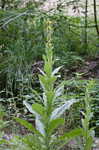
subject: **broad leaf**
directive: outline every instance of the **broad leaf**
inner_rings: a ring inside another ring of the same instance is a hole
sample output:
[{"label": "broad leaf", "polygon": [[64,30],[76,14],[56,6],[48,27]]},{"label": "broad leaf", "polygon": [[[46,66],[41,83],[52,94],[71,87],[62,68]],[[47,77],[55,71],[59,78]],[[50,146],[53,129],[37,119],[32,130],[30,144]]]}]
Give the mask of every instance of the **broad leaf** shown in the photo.
[{"label": "broad leaf", "polygon": [[[41,122],[41,115],[37,111],[32,109],[31,105],[29,105],[25,100],[24,103],[26,105],[27,108],[31,113],[33,113],[35,116],[36,117],[35,124],[36,124],[36,128],[43,135],[46,133],[44,132],[44,126],[43,123]],[[37,109],[37,107],[36,107],[37,105],[33,104],[35,106],[35,109]],[[38,105],[40,105],[38,104]],[[40,107],[40,106],[39,106]],[[41,111],[40,112],[41,112]]]},{"label": "broad leaf", "polygon": [[32,105],[33,112],[34,111],[36,112],[43,117],[45,114],[45,110],[43,106],[37,103],[33,104]]},{"label": "broad leaf", "polygon": [[56,120],[55,119],[60,117],[65,111],[65,110],[69,109],[72,104],[78,101],[74,100],[76,99],[71,99],[73,100],[66,101],[66,103],[61,106],[57,108],[53,111],[50,119],[52,120]]},{"label": "broad leaf", "polygon": [[45,76],[39,75],[39,77],[40,83],[44,91],[46,91],[47,79],[46,81]]},{"label": "broad leaf", "polygon": [[73,129],[73,130],[69,132],[64,134],[64,135],[60,137],[61,140],[65,140],[66,138],[67,142],[68,142],[74,138],[78,136],[82,135],[83,129],[81,128],[76,128],[78,129]]},{"label": "broad leaf", "polygon": [[10,144],[9,141],[8,141],[4,139],[0,139],[0,145],[5,144],[9,145]]},{"label": "broad leaf", "polygon": [[63,118],[57,118],[59,119],[52,120],[49,124],[48,132],[51,134],[54,130],[55,129],[59,127],[59,126],[64,124],[64,122],[65,122]]},{"label": "broad leaf", "polygon": [[35,122],[36,128],[44,137],[45,134],[44,125],[40,119],[41,118],[36,117],[36,118]]},{"label": "broad leaf", "polygon": [[72,140],[79,136],[81,136],[83,131],[82,128],[76,128],[78,129],[73,129],[73,130],[67,133],[66,133],[58,138],[56,141],[55,139],[53,144],[56,145],[54,144],[58,145],[57,150],[59,150],[63,148],[64,146],[65,145]]}]

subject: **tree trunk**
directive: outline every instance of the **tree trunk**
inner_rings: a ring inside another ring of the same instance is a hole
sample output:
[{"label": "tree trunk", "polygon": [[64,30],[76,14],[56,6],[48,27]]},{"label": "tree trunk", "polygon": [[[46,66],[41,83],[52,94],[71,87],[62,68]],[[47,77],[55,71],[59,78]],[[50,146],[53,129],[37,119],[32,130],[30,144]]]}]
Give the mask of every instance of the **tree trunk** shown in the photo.
[{"label": "tree trunk", "polygon": [[99,38],[99,31],[97,18],[97,12],[96,8],[97,10],[96,5],[96,0],[93,0],[94,4],[94,17],[95,25],[98,36]]}]

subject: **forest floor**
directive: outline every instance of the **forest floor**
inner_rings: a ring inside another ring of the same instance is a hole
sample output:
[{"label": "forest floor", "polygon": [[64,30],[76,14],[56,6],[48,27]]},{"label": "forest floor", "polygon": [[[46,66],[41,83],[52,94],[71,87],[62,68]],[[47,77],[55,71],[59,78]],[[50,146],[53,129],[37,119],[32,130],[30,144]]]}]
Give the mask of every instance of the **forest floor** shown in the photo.
[{"label": "forest floor", "polygon": [[77,69],[76,72],[83,73],[83,77],[86,79],[94,78],[98,79],[99,77],[99,57],[97,57],[93,59],[89,59],[85,60],[83,66]]},{"label": "forest floor", "polygon": [[82,78],[83,79],[87,79],[85,80],[89,79],[93,79],[91,78],[95,79],[99,79],[99,57],[95,57],[97,58],[91,58],[93,59],[88,58],[84,59],[83,64],[79,65],[79,62],[77,66],[77,64],[72,65],[74,66],[69,67],[69,69],[65,67],[64,67],[62,71],[64,71],[60,74],[64,74],[66,75],[63,77],[67,76],[66,78],[67,80],[68,78],[67,77],[71,78],[75,76],[76,72],[77,73],[81,74]]}]

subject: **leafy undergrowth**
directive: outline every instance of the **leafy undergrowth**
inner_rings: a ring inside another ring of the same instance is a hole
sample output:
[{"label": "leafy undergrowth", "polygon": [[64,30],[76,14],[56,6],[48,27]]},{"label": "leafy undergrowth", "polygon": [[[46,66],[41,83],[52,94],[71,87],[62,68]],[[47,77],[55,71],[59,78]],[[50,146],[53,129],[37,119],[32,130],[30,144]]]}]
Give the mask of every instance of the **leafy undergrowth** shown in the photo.
[{"label": "leafy undergrowth", "polygon": [[[92,93],[91,95],[94,102],[92,105],[93,105],[93,111],[95,112],[94,116],[96,117],[96,116],[98,117],[98,110],[97,106],[98,102],[98,84],[99,82],[95,73],[98,73],[98,59],[95,60],[88,60],[83,63],[87,65],[84,66],[84,64],[81,69],[77,68],[76,69],[77,72],[73,71],[72,68],[69,70],[68,74],[64,74],[65,70],[64,69],[64,73],[62,69],[61,68],[60,73],[64,76],[61,78],[67,78],[64,89],[65,89],[65,95],[67,92],[67,99],[71,99],[74,98],[78,99],[82,99],[84,98],[85,88],[87,84],[89,79],[93,77],[97,81],[93,90],[92,88]],[[60,132],[65,132],[69,131],[77,125],[78,126],[81,119],[79,116],[80,116],[80,111],[82,112],[81,108],[85,109],[84,108],[84,103],[82,103],[80,102],[71,107],[70,111],[67,111],[64,117],[65,119],[65,124],[62,128],[62,131],[59,129],[59,134],[61,134]],[[26,128],[22,127],[19,124],[15,123],[15,125],[13,120],[13,124],[12,124],[14,130],[12,130],[11,129],[9,133],[9,129],[11,125],[11,123],[5,130],[5,134],[3,135],[3,139],[9,140],[14,138],[15,135],[20,135],[20,137],[24,135],[26,136],[27,135],[30,133]],[[71,147],[74,149],[78,149],[77,148],[77,147],[75,148],[76,144],[76,141],[74,140],[69,143],[69,144],[65,146],[65,149],[71,149]],[[92,123],[91,125],[97,126],[96,134],[98,135],[98,130],[99,118],[93,119],[92,117]],[[31,114],[25,114],[27,113],[23,114],[23,118],[24,120],[24,115],[30,123],[31,121],[34,125],[33,120],[29,120],[29,115]],[[97,143],[98,139],[99,138],[95,138],[95,144],[97,144],[93,146],[96,147],[93,149],[97,150],[97,148],[99,148]],[[6,150],[10,149],[9,144],[7,146],[7,143],[5,148],[4,147],[0,149],[1,150],[6,149],[4,150]],[[37,63],[41,65],[41,67],[38,65],[36,65],[37,69],[38,67],[42,69],[42,65],[39,63]],[[36,71],[33,73],[38,75],[38,70]],[[84,73],[84,67],[86,68],[87,72]],[[92,76],[90,76],[90,74],[92,71]],[[70,76],[68,79],[69,74],[70,72]],[[15,130],[16,128],[16,131],[13,131]],[[91,65],[94,64],[96,65]],[[97,99],[97,104],[96,102]],[[36,68],[34,69],[36,70]],[[72,76],[71,74],[72,72]],[[86,73],[86,77],[85,75]],[[32,118],[31,116],[30,118]],[[16,134],[13,134],[14,133]]]}]

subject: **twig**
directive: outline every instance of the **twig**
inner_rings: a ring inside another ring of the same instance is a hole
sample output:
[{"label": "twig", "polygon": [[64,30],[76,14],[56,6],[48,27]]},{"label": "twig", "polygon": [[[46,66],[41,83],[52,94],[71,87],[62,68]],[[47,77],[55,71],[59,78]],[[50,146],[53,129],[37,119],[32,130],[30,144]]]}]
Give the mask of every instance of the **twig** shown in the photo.
[{"label": "twig", "polygon": [[[80,26],[72,24],[69,24],[70,26],[80,28],[85,28],[85,26]],[[95,25],[89,25],[91,26],[87,26],[87,28],[93,28],[97,26]],[[98,26],[99,26],[99,25],[98,24]]]},{"label": "twig", "polygon": [[22,13],[18,15],[17,16],[10,19],[6,22],[3,24],[2,28],[3,28],[8,24],[14,20],[16,20],[18,18],[27,14],[27,12],[23,12],[25,13]]}]

